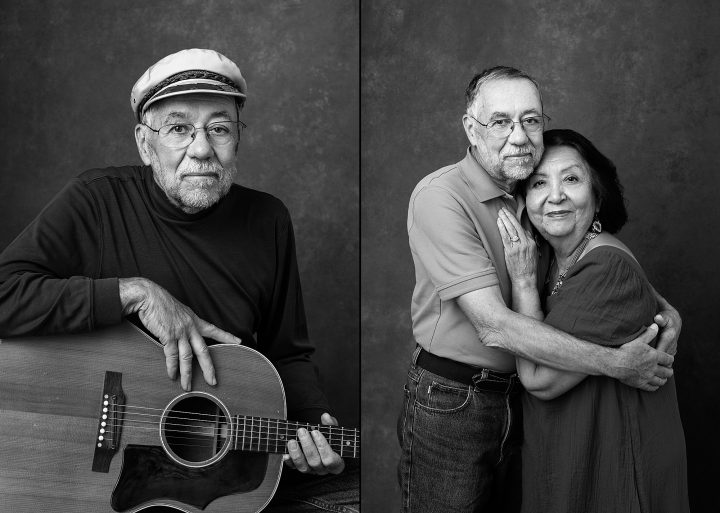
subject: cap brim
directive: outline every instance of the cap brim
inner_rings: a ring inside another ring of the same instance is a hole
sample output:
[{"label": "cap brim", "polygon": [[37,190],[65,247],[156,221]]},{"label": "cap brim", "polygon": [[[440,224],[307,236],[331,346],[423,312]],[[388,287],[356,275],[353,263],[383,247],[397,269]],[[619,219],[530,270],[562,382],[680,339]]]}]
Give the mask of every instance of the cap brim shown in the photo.
[{"label": "cap brim", "polygon": [[151,104],[166,98],[190,94],[210,94],[239,97],[240,98],[246,98],[245,94],[239,91],[234,87],[224,83],[210,80],[187,80],[171,84],[159,91],[142,106],[141,116]]}]

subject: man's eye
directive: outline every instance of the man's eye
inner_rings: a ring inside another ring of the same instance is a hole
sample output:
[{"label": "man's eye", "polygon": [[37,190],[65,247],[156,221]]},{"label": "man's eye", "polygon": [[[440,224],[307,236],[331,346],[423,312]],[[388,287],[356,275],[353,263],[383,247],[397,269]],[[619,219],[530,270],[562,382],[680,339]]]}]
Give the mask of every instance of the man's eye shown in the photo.
[{"label": "man's eye", "polygon": [[229,128],[225,125],[220,124],[216,125],[212,125],[208,126],[207,130],[209,134],[216,135],[226,135],[230,133],[230,132]]},{"label": "man's eye", "polygon": [[531,185],[532,188],[537,188],[543,186],[545,183],[546,182],[542,180],[538,180],[534,182]]},{"label": "man's eye", "polygon": [[175,135],[183,135],[188,133],[189,129],[187,125],[181,124],[177,124],[175,125],[171,125],[168,131],[168,133]]},{"label": "man's eye", "polygon": [[522,120],[522,123],[527,126],[535,126],[541,123],[541,118],[539,117],[529,117]]},{"label": "man's eye", "polygon": [[492,122],[492,125],[499,128],[504,128],[513,123],[510,119],[499,119]]}]

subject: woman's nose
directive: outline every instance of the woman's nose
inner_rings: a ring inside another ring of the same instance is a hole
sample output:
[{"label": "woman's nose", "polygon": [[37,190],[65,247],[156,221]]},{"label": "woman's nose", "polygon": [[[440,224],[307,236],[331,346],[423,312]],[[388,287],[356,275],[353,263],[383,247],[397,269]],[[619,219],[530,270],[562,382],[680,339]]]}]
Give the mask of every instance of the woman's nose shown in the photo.
[{"label": "woman's nose", "polygon": [[560,184],[553,184],[550,189],[548,200],[554,203],[558,203],[564,200],[566,196],[562,187]]}]

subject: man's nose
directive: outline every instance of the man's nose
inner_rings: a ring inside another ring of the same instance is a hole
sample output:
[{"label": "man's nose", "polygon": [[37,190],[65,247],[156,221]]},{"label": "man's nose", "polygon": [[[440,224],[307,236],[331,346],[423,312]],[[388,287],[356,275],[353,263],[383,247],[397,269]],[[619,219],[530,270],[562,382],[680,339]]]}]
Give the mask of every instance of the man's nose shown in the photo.
[{"label": "man's nose", "polygon": [[513,125],[513,129],[508,137],[508,141],[515,145],[523,145],[530,140],[529,139],[523,127],[521,122],[515,122]]},{"label": "man's nose", "polygon": [[211,158],[214,150],[210,142],[204,129],[200,128],[201,129],[196,129],[194,137],[187,149],[188,156],[202,160]]}]

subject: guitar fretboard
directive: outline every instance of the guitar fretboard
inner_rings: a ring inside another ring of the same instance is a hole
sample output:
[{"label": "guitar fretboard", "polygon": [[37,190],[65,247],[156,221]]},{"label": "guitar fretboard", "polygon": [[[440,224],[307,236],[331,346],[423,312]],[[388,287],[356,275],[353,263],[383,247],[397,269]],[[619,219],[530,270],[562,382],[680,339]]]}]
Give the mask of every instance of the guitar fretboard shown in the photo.
[{"label": "guitar fretboard", "polygon": [[333,450],[344,458],[359,458],[359,430],[354,428],[345,428],[337,426],[316,425],[289,421],[281,419],[275,419],[237,415],[235,419],[235,433],[234,448],[240,450],[276,453],[285,453],[288,440],[297,439],[297,430],[302,427],[309,431],[318,430],[326,439]]}]

